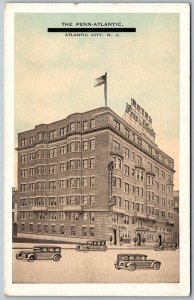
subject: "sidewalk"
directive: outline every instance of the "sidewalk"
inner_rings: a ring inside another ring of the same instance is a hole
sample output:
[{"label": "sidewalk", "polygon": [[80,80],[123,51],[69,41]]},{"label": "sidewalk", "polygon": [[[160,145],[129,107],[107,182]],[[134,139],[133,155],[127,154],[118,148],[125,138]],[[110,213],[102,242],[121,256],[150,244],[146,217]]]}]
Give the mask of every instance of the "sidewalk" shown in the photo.
[{"label": "sidewalk", "polygon": [[[74,237],[67,237],[49,236],[25,234],[18,234],[18,236],[17,237],[13,237],[13,248],[17,249],[20,248],[31,248],[36,245],[46,244],[50,244],[59,246],[63,249],[75,249],[77,243],[78,244],[82,243],[87,242],[88,238],[84,239],[82,239]],[[148,244],[143,247],[141,246],[134,246],[134,244],[112,245],[110,245],[108,241],[107,244],[109,250],[113,250],[120,249],[120,250],[125,249],[135,250],[152,249],[154,248],[154,244]]]}]

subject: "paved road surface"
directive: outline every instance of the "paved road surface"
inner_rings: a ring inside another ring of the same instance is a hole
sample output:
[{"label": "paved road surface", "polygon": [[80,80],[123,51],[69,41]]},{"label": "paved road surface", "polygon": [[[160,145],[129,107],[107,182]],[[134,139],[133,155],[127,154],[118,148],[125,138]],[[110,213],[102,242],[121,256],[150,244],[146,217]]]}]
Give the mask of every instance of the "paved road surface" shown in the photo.
[{"label": "paved road surface", "polygon": [[[133,283],[140,282],[144,283],[171,282],[178,282],[179,276],[179,251],[165,251],[161,252],[157,251],[143,249],[135,250],[131,249],[129,250],[125,249],[117,250],[110,249],[105,252],[90,252],[86,253],[82,252],[76,252],[75,250],[66,248],[68,249],[62,249],[62,258],[60,262],[48,261],[35,261],[32,263],[25,261],[17,261],[15,257],[16,254],[19,249],[13,249],[13,282],[18,283],[96,283]],[[118,253],[132,253],[147,254],[150,259],[157,259],[162,262],[161,269],[157,271],[152,269],[137,269],[133,272],[126,270],[115,270],[114,263]]]}]

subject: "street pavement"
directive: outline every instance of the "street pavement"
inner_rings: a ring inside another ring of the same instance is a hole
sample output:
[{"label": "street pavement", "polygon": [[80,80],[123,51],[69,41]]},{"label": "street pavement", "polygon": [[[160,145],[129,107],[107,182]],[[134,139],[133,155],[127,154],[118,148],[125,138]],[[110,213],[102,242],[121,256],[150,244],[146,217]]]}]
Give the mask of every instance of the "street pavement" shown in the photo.
[{"label": "street pavement", "polygon": [[[62,257],[59,262],[39,260],[30,263],[26,261],[20,261],[16,260],[16,254],[20,249],[33,247],[29,244],[17,245],[17,249],[13,249],[13,282],[16,283],[139,283],[156,283],[160,282],[164,283],[171,282],[179,282],[179,250],[173,251],[156,251],[144,248],[135,249],[137,248],[121,249],[109,248],[106,252],[98,251],[89,251],[88,253],[80,252],[76,252],[75,245],[67,246],[62,244]],[[133,272],[128,270],[115,270],[114,263],[118,253],[135,254],[146,254],[149,258],[161,261],[161,266],[160,270],[146,269],[137,269]]]}]

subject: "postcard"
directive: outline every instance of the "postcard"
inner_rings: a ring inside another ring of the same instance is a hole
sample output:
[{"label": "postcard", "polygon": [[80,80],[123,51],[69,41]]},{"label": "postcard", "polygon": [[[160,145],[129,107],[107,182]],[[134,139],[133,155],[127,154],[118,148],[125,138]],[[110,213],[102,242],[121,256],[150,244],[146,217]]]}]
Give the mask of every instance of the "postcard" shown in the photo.
[{"label": "postcard", "polygon": [[36,4],[10,3],[5,5],[5,176],[4,213],[5,231],[4,235],[5,287],[5,295],[24,296],[187,296],[190,292],[190,115],[190,52],[190,8],[188,4]]}]

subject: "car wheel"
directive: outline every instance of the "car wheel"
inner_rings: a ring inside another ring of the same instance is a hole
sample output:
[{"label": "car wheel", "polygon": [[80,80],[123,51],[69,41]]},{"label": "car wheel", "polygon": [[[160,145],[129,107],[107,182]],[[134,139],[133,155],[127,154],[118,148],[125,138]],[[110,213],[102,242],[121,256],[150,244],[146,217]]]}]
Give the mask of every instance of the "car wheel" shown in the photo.
[{"label": "car wheel", "polygon": [[160,263],[156,262],[155,262],[153,266],[154,271],[155,270],[159,270],[160,268]]},{"label": "car wheel", "polygon": [[121,270],[120,269],[116,264],[115,267],[117,270]]},{"label": "car wheel", "polygon": [[102,246],[102,251],[106,251],[107,249],[107,247],[106,246]]},{"label": "car wheel", "polygon": [[175,251],[177,249],[173,247],[172,250]]},{"label": "car wheel", "polygon": [[125,267],[125,266],[124,262],[119,262],[119,268],[121,268]]},{"label": "car wheel", "polygon": [[128,268],[130,271],[134,271],[136,269],[136,265],[134,264],[130,264],[128,267]]},{"label": "car wheel", "polygon": [[84,251],[86,254],[89,250],[89,248],[87,247],[86,248],[85,246]]},{"label": "car wheel", "polygon": [[16,254],[16,259],[19,260],[19,256],[20,255]]},{"label": "car wheel", "polygon": [[29,262],[34,262],[35,258],[36,259],[35,255],[30,255],[28,259]]},{"label": "car wheel", "polygon": [[60,261],[60,257],[61,258],[59,255],[55,255],[53,258],[54,261],[56,262]]}]

